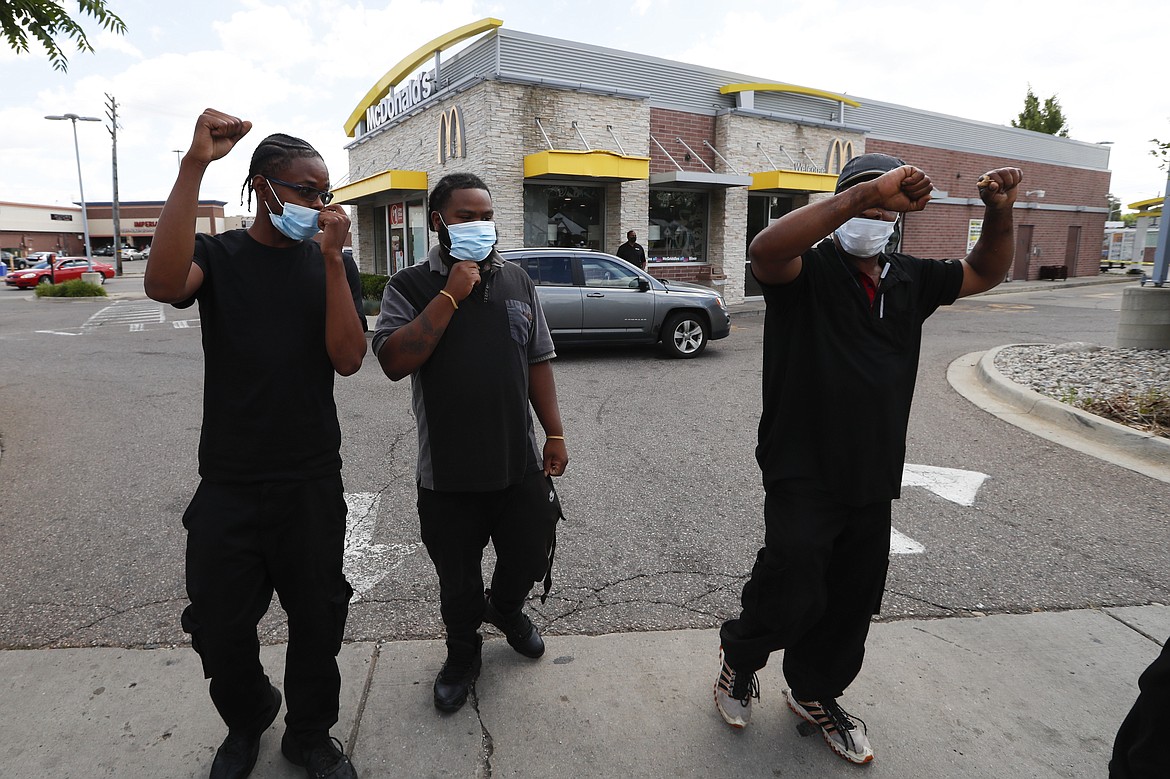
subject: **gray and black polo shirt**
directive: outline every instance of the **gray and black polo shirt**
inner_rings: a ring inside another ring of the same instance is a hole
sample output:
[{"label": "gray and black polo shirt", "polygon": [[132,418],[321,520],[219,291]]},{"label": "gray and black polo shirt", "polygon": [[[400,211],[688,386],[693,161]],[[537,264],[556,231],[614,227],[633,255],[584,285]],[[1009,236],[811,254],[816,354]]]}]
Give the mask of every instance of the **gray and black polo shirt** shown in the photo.
[{"label": "gray and black polo shirt", "polygon": [[[431,357],[412,375],[413,410],[416,418],[419,438],[417,481],[422,488],[451,492],[500,490],[520,482],[528,472],[542,468],[542,457],[535,438],[529,396],[529,365],[555,358],[554,346],[533,284],[526,272],[492,252],[480,282],[459,306]],[[413,321],[446,285],[448,270],[435,246],[425,262],[400,270],[386,285],[372,343],[375,355],[385,347],[390,334]]]}]

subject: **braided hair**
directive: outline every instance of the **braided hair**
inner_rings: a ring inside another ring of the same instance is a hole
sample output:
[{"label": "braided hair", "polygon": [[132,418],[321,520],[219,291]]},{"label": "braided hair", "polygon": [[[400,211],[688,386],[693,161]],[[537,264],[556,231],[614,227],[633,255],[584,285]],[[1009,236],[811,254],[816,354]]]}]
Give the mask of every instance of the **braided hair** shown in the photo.
[{"label": "braided hair", "polygon": [[253,192],[252,181],[256,175],[266,176],[278,172],[295,159],[315,157],[322,157],[307,141],[284,134],[271,134],[260,142],[252,156],[248,175],[241,189],[241,206],[244,202],[245,191],[247,195],[247,207],[251,209],[251,197]]}]

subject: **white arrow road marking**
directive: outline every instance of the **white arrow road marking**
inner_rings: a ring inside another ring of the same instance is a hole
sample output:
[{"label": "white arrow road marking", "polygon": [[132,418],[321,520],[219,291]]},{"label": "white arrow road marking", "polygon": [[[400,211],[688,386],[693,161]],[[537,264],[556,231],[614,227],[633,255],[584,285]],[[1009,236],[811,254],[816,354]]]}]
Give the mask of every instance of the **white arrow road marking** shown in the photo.
[{"label": "white arrow road marking", "polygon": [[891,534],[890,554],[919,554],[925,551],[925,546],[906,536],[896,529],[892,527]]},{"label": "white arrow road marking", "polygon": [[52,334],[59,335],[76,336],[82,334],[78,332],[69,332],[49,330],[37,330],[36,333],[41,334]]},{"label": "white arrow road marking", "polygon": [[923,465],[904,464],[902,482],[902,486],[920,486],[947,500],[965,506],[972,506],[980,486],[989,476],[980,472]]},{"label": "white arrow road marking", "polygon": [[[923,465],[905,464],[903,469],[902,486],[907,487],[917,486],[922,487],[945,499],[963,506],[972,506],[979,488],[989,475],[980,472]],[[892,528],[891,535],[891,554],[919,554],[925,551],[925,546]]]},{"label": "white arrow road marking", "polygon": [[343,570],[355,593],[351,602],[355,602],[387,576],[390,571],[400,567],[404,560],[423,546],[421,542],[405,544],[371,544],[381,498],[378,493],[346,493],[344,497],[348,506],[347,525],[343,563]]}]

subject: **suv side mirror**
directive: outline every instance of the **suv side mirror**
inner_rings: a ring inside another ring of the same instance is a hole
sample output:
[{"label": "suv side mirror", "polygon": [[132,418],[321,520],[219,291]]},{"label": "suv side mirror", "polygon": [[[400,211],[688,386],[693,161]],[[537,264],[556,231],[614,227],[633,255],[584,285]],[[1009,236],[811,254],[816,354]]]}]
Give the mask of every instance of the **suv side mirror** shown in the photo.
[{"label": "suv side mirror", "polygon": [[639,276],[637,279],[637,287],[641,292],[645,292],[650,289],[650,285],[649,281],[644,278]]}]

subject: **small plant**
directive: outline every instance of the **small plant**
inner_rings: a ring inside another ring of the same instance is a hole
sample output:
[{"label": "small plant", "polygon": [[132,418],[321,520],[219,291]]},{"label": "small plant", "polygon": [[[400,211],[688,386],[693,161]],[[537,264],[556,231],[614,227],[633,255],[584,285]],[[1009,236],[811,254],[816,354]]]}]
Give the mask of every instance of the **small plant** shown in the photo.
[{"label": "small plant", "polygon": [[105,297],[109,295],[101,285],[88,282],[78,279],[74,279],[58,284],[38,284],[35,288],[35,296],[40,297]]},{"label": "small plant", "polygon": [[1091,413],[1131,427],[1145,431],[1157,436],[1170,438],[1170,393],[1160,389],[1152,389],[1136,394],[1125,392],[1105,398],[1089,397],[1077,398],[1064,401]]},{"label": "small plant", "polygon": [[384,289],[389,279],[389,276],[378,274],[359,273],[363,298],[369,300],[375,300],[380,301],[383,295]]}]

